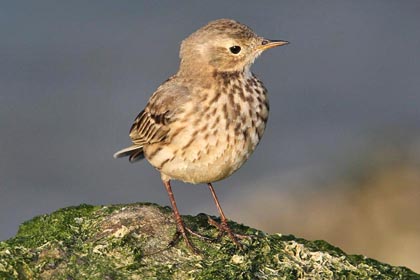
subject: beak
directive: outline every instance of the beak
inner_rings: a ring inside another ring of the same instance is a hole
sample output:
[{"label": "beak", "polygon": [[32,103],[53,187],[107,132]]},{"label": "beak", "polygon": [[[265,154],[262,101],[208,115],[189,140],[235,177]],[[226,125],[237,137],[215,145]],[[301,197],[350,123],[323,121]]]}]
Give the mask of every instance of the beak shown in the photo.
[{"label": "beak", "polygon": [[258,50],[262,50],[263,51],[268,49],[285,45],[290,43],[288,41],[280,40],[273,40],[263,39],[260,46],[257,47]]}]

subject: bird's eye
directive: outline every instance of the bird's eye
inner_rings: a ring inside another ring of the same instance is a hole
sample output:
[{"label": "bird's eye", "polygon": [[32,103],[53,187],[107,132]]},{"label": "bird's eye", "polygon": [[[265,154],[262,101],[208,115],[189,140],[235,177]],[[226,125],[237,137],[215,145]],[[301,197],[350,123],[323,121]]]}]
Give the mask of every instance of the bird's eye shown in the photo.
[{"label": "bird's eye", "polygon": [[239,46],[233,46],[228,49],[232,52],[230,53],[237,54],[241,51],[241,47]]}]

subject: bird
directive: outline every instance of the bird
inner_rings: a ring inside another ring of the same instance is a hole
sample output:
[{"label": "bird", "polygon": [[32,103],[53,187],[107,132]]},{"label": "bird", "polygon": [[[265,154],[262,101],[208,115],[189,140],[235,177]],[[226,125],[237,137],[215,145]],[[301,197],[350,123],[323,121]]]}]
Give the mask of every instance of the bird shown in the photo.
[{"label": "bird", "polygon": [[220,224],[212,220],[211,224],[217,226],[221,233],[226,233],[237,246],[242,247],[235,235],[228,225],[228,221],[221,207],[212,183],[228,177],[242,166],[252,154],[262,137],[268,120],[269,106],[267,90],[263,84],[249,69],[255,60],[263,51],[288,44],[286,40],[270,40],[257,35],[250,27],[231,19],[220,19],[209,22],[182,41],[179,54],[180,60],[178,72],[162,83],[152,95],[144,109],[135,119],[129,133],[132,145],[115,153],[114,158],[129,156],[129,162],[135,162],[144,158],[159,172],[169,197],[178,232],[184,238],[187,248],[197,252],[188,235],[192,233],[185,225],[177,206],[171,185],[171,179],[193,184],[207,184],[220,215]]}]

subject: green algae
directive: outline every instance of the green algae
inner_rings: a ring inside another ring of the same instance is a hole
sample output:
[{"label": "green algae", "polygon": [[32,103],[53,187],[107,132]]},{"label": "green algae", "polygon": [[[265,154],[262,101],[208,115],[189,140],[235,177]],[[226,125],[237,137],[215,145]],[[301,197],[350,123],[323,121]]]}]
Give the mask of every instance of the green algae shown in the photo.
[{"label": "green algae", "polygon": [[394,267],[359,255],[348,255],[338,248],[320,240],[309,241],[289,235],[269,234],[232,222],[231,227],[237,233],[249,236],[241,241],[244,250],[238,250],[226,236],[218,240],[218,231],[207,223],[207,215],[185,216],[186,224],[193,230],[212,239],[208,242],[192,236],[193,242],[201,253],[197,255],[191,254],[182,241],[173,243],[176,229],[170,208],[146,203],[124,205],[100,206],[81,205],[77,207],[64,208],[49,215],[42,215],[22,224],[16,236],[6,241],[0,242],[0,279],[189,279],[420,279],[419,275],[404,267]]}]

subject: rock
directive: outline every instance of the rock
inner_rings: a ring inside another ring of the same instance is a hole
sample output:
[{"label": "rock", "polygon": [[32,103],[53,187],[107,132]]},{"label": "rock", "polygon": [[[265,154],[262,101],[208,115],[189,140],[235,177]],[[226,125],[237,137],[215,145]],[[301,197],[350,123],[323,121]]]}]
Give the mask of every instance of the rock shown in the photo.
[{"label": "rock", "polygon": [[207,215],[184,216],[187,225],[193,230],[215,240],[206,242],[192,235],[192,241],[202,254],[194,255],[186,248],[182,239],[175,243],[176,229],[170,208],[146,203],[124,205],[98,206],[81,205],[62,209],[48,215],[42,215],[24,223],[20,227],[16,237],[0,243],[0,279],[185,279],[420,279],[419,275],[404,267],[394,267],[362,256],[348,255],[339,249],[323,241],[309,241],[289,235],[274,234],[269,235],[257,230],[232,222],[231,227],[237,233],[250,236],[240,241],[244,246],[242,251],[237,249],[226,236],[217,240],[218,230],[207,223]]}]

